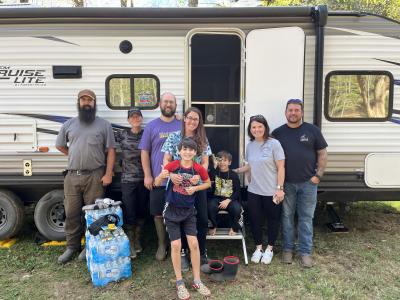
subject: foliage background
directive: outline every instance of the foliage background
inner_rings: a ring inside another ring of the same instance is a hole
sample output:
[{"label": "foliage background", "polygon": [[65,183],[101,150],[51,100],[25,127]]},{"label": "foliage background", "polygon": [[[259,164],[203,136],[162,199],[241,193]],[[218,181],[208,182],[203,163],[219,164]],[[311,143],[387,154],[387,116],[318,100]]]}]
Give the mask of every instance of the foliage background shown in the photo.
[{"label": "foliage background", "polygon": [[262,0],[262,6],[293,6],[302,5],[311,6],[324,4],[328,5],[329,10],[333,10],[360,11],[372,13],[377,14],[391,18],[400,21],[400,0],[334,0]]}]

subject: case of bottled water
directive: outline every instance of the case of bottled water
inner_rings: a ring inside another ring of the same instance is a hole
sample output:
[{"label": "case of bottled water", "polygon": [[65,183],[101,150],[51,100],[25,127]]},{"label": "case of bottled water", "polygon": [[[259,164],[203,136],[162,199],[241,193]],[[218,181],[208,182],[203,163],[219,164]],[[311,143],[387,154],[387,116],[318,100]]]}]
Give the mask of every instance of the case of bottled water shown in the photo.
[{"label": "case of bottled water", "polygon": [[119,218],[117,226],[121,227],[123,224],[123,218],[122,210],[120,206],[112,206],[110,207],[101,209],[91,210],[85,210],[86,227],[87,226],[88,227],[94,222],[100,218],[106,215],[111,214],[115,214],[119,216]]},{"label": "case of bottled water", "polygon": [[110,282],[132,277],[129,240],[122,228],[122,209],[117,204],[109,207],[100,209],[84,209],[87,227],[100,218],[108,214],[117,214],[119,217],[119,222],[116,224],[111,224],[102,227],[98,234],[92,235],[87,229],[85,234],[86,240],[86,256],[87,266],[90,273],[93,285],[99,287],[104,286]]}]

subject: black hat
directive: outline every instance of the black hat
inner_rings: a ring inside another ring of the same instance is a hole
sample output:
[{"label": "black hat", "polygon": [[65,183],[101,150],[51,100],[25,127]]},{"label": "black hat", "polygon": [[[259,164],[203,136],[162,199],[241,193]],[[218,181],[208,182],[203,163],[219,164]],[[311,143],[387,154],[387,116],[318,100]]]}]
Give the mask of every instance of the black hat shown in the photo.
[{"label": "black hat", "polygon": [[128,118],[132,116],[134,114],[136,114],[142,117],[143,117],[140,109],[138,108],[132,108],[128,110]]}]

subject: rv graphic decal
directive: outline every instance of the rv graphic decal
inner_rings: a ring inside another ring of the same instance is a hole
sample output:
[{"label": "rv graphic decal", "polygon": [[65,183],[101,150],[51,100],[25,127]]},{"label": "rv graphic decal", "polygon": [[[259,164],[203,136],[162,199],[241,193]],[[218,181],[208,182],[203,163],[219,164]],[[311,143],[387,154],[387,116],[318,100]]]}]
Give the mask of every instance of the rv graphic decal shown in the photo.
[{"label": "rv graphic decal", "polygon": [[34,38],[44,39],[57,42],[65,43],[77,46],[79,46],[78,44],[71,42],[58,38],[50,36],[35,36]]},{"label": "rv graphic decal", "polygon": [[35,86],[46,86],[46,81],[45,70],[41,69],[31,68],[16,68],[8,66],[0,66],[0,79],[2,82],[7,80],[12,82],[16,86],[22,86],[20,87],[26,86],[30,87]]},{"label": "rv graphic decal", "polygon": [[387,60],[375,58],[375,60],[377,60],[383,62],[384,62],[395,65],[400,66],[400,63],[399,62],[395,62]]},{"label": "rv graphic decal", "polygon": [[[38,114],[34,114],[14,113],[5,113],[8,115],[15,115],[28,117],[36,119],[39,119],[51,121],[63,124],[64,123],[70,119],[71,119],[71,117],[52,115]],[[58,131],[42,128],[36,128],[37,132],[45,133],[54,135],[58,135]],[[122,126],[117,124],[111,123],[112,127],[114,131],[119,130],[127,129],[130,127],[124,126]]]}]

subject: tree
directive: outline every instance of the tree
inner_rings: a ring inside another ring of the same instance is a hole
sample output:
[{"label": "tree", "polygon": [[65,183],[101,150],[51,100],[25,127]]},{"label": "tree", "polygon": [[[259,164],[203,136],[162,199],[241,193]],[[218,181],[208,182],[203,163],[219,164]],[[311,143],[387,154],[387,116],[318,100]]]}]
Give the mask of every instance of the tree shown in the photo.
[{"label": "tree", "polygon": [[198,7],[198,0],[189,0],[188,2],[188,6],[191,7]]},{"label": "tree", "polygon": [[134,0],[120,0],[121,6],[122,7],[134,7]]},{"label": "tree", "polygon": [[302,5],[313,6],[323,4],[327,4],[330,10],[346,10],[361,11],[378,14],[384,16],[400,21],[400,0],[368,0],[364,1],[356,0],[263,0],[262,3],[263,6],[293,6]]},{"label": "tree", "polygon": [[72,0],[74,6],[77,7],[84,7],[84,0]]},{"label": "tree", "polygon": [[[360,95],[362,99],[363,105],[368,117],[371,118],[382,117],[386,116],[386,100],[389,95],[389,76],[376,76],[376,77],[371,84],[366,75],[357,75],[357,80],[360,90]],[[370,96],[370,92],[371,88],[373,92],[373,97]]]}]

